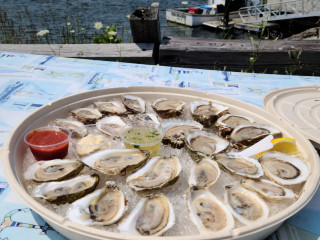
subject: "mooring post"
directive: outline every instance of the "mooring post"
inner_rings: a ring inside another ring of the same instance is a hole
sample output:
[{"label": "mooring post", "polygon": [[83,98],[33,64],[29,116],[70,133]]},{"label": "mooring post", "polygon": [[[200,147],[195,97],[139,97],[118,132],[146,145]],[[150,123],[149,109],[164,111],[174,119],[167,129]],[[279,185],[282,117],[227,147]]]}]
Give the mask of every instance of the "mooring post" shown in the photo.
[{"label": "mooring post", "polygon": [[153,54],[153,60],[156,65],[159,61],[159,48],[161,40],[159,13],[158,8],[139,8],[130,14],[130,24],[133,41],[135,43],[154,43]]},{"label": "mooring post", "polygon": [[230,0],[225,0],[225,4],[224,17],[224,27],[228,27],[229,19],[229,10]]},{"label": "mooring post", "polygon": [[159,15],[158,8],[139,8],[130,14],[130,23],[131,31],[134,43],[157,43],[159,44],[161,39],[160,28]]}]

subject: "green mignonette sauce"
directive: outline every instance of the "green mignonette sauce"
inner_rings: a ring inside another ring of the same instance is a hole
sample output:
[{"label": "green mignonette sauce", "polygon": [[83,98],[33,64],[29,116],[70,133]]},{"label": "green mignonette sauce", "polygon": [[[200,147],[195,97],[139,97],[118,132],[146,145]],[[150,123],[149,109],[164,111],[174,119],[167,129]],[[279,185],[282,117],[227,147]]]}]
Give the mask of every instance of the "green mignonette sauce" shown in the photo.
[{"label": "green mignonette sauce", "polygon": [[162,137],[163,137],[161,132],[160,131],[156,129],[152,129],[145,127],[134,127],[125,131],[123,135],[124,139],[128,141],[129,142],[124,142],[126,148],[137,148],[137,149],[149,151],[151,155],[151,157],[156,155],[158,153],[160,146]]}]

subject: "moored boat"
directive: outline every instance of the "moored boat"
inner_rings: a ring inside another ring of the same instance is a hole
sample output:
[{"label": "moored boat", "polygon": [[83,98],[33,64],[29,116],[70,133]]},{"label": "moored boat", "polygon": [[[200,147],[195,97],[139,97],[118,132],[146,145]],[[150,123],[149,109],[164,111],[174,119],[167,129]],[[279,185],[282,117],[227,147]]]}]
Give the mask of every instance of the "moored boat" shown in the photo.
[{"label": "moored boat", "polygon": [[[207,5],[197,7],[166,9],[166,17],[167,21],[169,21],[193,27],[202,25],[204,22],[221,20],[224,16],[224,8],[225,0],[208,0]],[[229,20],[239,17],[238,10],[240,6],[243,6],[244,2],[243,0],[239,0],[235,3],[231,3],[231,9],[229,5]]]},{"label": "moored boat", "polygon": [[[189,12],[190,10],[187,8],[178,8],[176,9],[167,9],[166,12],[166,17],[167,21],[169,21],[181,24],[192,27],[201,25],[205,22],[210,21],[215,21],[223,19],[224,13],[218,13],[216,12],[212,14],[201,14],[197,13]],[[239,17],[238,11],[234,11],[236,12],[230,12],[229,15],[229,19],[233,19],[234,18]]]}]

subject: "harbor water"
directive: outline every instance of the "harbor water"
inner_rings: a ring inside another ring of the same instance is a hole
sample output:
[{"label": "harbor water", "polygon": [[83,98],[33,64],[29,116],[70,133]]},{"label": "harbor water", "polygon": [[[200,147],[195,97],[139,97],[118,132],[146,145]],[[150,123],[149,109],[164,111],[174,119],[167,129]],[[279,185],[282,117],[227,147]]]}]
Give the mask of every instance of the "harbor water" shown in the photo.
[{"label": "harbor water", "polygon": [[[150,7],[156,1],[148,0],[80,0],[74,1],[64,0],[60,1],[52,0],[0,0],[0,43],[11,43],[13,36],[17,38],[15,43],[34,43],[37,37],[36,33],[44,29],[49,30],[48,38],[39,39],[44,43],[49,40],[52,43],[65,43],[66,39],[70,43],[92,43],[93,36],[99,32],[93,27],[96,22],[101,22],[105,26],[117,24],[118,36],[122,38],[124,42],[132,42],[129,18],[130,13],[134,12],[139,7],[145,8]],[[203,27],[195,27],[193,28],[166,21],[165,11],[169,8],[177,8],[201,6],[206,4],[208,0],[192,0],[187,2],[168,0],[156,0],[159,4],[159,15],[161,32],[161,36],[188,37],[218,39],[245,39],[249,37],[241,31],[232,31],[232,35],[227,31],[216,31]],[[29,36],[33,34],[33,38]]]}]

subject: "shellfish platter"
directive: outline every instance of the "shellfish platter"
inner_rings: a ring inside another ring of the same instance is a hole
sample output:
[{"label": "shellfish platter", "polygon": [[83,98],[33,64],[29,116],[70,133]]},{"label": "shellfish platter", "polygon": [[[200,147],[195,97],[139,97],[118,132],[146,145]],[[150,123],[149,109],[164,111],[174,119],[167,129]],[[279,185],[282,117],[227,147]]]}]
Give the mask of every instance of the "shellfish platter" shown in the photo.
[{"label": "shellfish platter", "polygon": [[[274,138],[291,137],[290,129],[282,130],[273,124],[274,119],[266,119],[255,112],[243,108],[233,107],[233,100],[222,102],[213,98],[179,94],[173,92],[165,95],[161,93],[130,92],[103,95],[92,98],[88,97],[74,104],[64,106],[45,116],[36,124],[44,126],[56,125],[68,128],[72,131],[88,124],[95,124],[102,136],[107,136],[111,133],[103,131],[104,124],[114,129],[114,138],[106,149],[95,149],[79,155],[75,144],[71,141],[69,146],[68,155],[63,159],[36,161],[29,149],[25,146],[22,170],[23,185],[29,195],[47,209],[72,222],[109,232],[133,235],[154,236],[186,236],[210,233],[222,233],[248,226],[263,226],[265,222],[287,209],[296,202],[304,191],[304,186],[311,173],[310,163],[302,151],[295,156],[280,152],[271,151],[270,141]],[[147,121],[160,125],[165,134],[157,156],[150,157],[149,153],[138,148],[126,149],[120,137],[120,128],[134,121]],[[79,133],[79,138],[87,138],[86,133]],[[262,155],[257,158],[257,154],[266,151]]]}]

